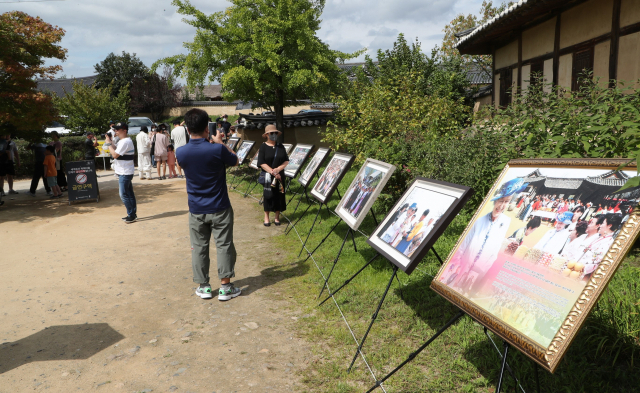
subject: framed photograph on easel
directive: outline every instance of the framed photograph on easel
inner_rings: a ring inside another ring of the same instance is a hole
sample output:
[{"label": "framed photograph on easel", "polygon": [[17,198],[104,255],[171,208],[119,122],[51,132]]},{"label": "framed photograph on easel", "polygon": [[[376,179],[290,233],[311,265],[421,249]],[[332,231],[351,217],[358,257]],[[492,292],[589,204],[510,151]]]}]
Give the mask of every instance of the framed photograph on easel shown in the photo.
[{"label": "framed photograph on easel", "polygon": [[640,198],[640,187],[619,190],[636,171],[617,171],[618,167],[628,160],[602,159],[543,159],[537,160],[512,160],[504,169],[431,284],[431,288],[549,371],[554,371],[622,260],[637,238],[640,231],[638,202]]},{"label": "framed photograph on easel", "polygon": [[416,178],[367,241],[378,252],[409,275],[425,256],[435,242],[468,200],[472,192],[469,187],[425,178]]},{"label": "framed photograph on easel", "polygon": [[395,170],[395,166],[384,162],[368,158],[365,162],[360,170],[347,190],[344,196],[336,208],[336,212],[352,229],[357,230],[369,210],[370,210],[380,193]]},{"label": "framed photograph on easel", "polygon": [[316,152],[311,160],[303,172],[298,179],[301,184],[306,187],[310,181],[317,173],[320,167],[325,160],[329,155],[332,149],[328,148],[319,148]]},{"label": "framed photograph on easel", "polygon": [[258,161],[259,149],[258,150],[255,154],[250,163],[249,166],[250,167],[257,170],[261,169],[257,166]]},{"label": "framed photograph on easel", "polygon": [[226,143],[226,144],[231,150],[235,150],[235,149],[237,146],[240,139],[241,138],[235,137],[231,137],[233,138],[229,138],[229,139]]},{"label": "framed photograph on easel", "polygon": [[308,157],[314,146],[315,145],[301,144],[297,144],[289,156],[289,162],[284,171],[285,176],[292,178],[296,177],[301,168],[304,164]]},{"label": "framed photograph on easel", "polygon": [[345,153],[335,153],[314,187],[311,191],[311,193],[316,199],[322,203],[324,203],[329,200],[335,190],[347,171],[348,171],[354,159],[353,155]]},{"label": "framed photograph on easel", "polygon": [[238,158],[239,162],[239,165],[242,164],[248,155],[251,149],[255,143],[254,141],[250,141],[247,140],[243,141],[236,154]]}]

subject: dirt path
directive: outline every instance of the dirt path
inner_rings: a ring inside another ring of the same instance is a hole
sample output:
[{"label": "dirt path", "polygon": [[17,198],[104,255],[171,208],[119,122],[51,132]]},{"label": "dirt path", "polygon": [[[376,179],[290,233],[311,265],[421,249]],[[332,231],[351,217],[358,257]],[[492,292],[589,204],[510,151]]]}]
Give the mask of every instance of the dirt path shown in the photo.
[{"label": "dirt path", "polygon": [[243,295],[226,303],[216,300],[204,301],[194,294],[187,227],[187,205],[184,180],[133,181],[138,203],[139,222],[126,226],[120,219],[127,214],[117,194],[117,180],[111,174],[100,177],[101,201],[68,206],[67,202],[47,199],[42,188],[35,199],[27,195],[28,181],[15,184],[20,195],[5,198],[6,203],[0,210],[0,378],[0,393],[35,391],[60,392],[82,391],[167,392],[279,392],[295,389],[309,352],[304,343],[294,335],[292,327],[299,315],[289,309],[285,294],[276,293],[272,286],[292,274],[303,274],[296,265],[263,269],[260,261],[278,257],[269,247],[269,238],[281,228],[263,228],[255,202],[231,192],[235,215],[235,233],[238,255],[236,285],[243,287]]}]

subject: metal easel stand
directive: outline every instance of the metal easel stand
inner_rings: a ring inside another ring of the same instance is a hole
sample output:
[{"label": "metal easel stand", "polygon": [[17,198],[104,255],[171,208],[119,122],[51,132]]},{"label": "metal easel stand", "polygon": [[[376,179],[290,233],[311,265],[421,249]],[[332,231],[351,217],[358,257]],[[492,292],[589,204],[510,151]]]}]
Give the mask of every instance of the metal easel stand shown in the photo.
[{"label": "metal easel stand", "polygon": [[371,321],[360,343],[349,367],[347,372],[351,372],[351,370],[359,354],[360,354],[368,335],[374,323],[377,318],[379,312],[393,282],[393,280],[396,276],[398,269],[397,265],[393,265],[393,271],[391,277],[374,313],[372,314]]},{"label": "metal easel stand", "polygon": [[258,182],[259,172],[258,175],[256,175],[252,181],[250,181],[246,191],[243,196],[246,198],[251,192],[255,187],[255,186],[260,184]]},{"label": "metal easel stand", "polygon": [[[237,182],[239,177],[237,173],[240,168],[239,166],[236,166],[234,170],[232,170],[230,169],[228,173],[229,176],[233,175],[233,178],[230,184],[229,185],[229,189],[234,189],[238,186],[234,187],[233,187],[236,182]],[[245,174],[240,181],[240,184],[243,179],[247,176]]]},{"label": "metal easel stand", "polygon": [[[293,224],[289,220],[289,223],[285,229],[285,235],[287,235],[306,213],[310,208],[314,202],[310,199],[308,194],[307,189],[311,181],[310,179],[303,188],[303,192],[309,206],[307,208],[304,212]],[[295,215],[296,212],[302,200],[302,193],[297,193],[297,195],[300,195],[298,202],[291,216]],[[296,195],[294,195],[291,199],[287,205],[294,199]],[[291,224],[292,228],[287,231],[287,230]]]},{"label": "metal easel stand", "polygon": [[[491,343],[493,347],[502,359],[501,368],[496,393],[500,392],[502,387],[504,375],[505,370],[510,374],[516,383],[518,387],[522,393],[526,393],[520,382],[516,376],[513,370],[507,362],[508,351],[511,346],[504,340],[504,352],[502,353],[495,342],[489,334],[488,329],[484,326],[484,332],[487,337]],[[538,371],[538,365],[534,361],[534,367],[537,393],[540,393],[540,387]]]},{"label": "metal easel stand", "polygon": [[[328,207],[325,203],[321,203],[318,209],[315,217],[311,227],[305,240],[299,253],[298,257],[300,257],[313,230],[318,218],[320,213],[322,210],[323,206],[326,207],[327,211],[329,211]],[[304,212],[302,216],[300,217],[304,216]]]},{"label": "metal easel stand", "polygon": [[[326,277],[322,285],[321,290],[317,297],[319,299],[328,283],[331,276],[343,250],[345,244],[350,234],[353,242],[354,249],[357,253],[357,248],[355,242],[353,230],[349,226],[344,237],[343,241],[335,258],[333,261],[333,264],[328,275]],[[318,249],[322,243],[333,231],[342,220],[339,220],[329,233],[317,247],[312,252],[308,254],[307,258],[305,261],[312,255],[314,251]]]}]

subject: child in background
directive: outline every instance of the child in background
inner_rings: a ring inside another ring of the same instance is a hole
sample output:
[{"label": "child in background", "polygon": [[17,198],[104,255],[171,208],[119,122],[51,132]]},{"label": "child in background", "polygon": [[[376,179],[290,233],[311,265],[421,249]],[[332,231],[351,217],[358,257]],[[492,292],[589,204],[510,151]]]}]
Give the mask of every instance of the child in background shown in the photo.
[{"label": "child in background", "polygon": [[175,168],[176,162],[174,147],[171,143],[167,148],[167,161],[169,168],[169,178],[175,178],[177,177]]},{"label": "child in background", "polygon": [[57,183],[57,172],[56,167],[55,146],[46,146],[44,164],[44,170],[47,183],[51,189],[53,194],[52,198],[57,198],[62,197],[62,193],[60,188]]}]

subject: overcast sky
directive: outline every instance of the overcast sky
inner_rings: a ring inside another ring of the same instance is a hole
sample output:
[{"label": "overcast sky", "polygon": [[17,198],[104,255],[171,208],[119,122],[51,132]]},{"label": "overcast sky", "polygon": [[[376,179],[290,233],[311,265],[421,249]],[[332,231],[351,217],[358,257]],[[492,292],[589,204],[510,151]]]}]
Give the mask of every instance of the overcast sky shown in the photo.
[{"label": "overcast sky", "polygon": [[[160,58],[184,52],[183,42],[192,40],[195,29],[183,22],[170,0],[0,0],[0,13],[15,10],[23,11],[33,16],[40,16],[44,21],[62,28],[67,32],[60,45],[68,49],[68,60],[62,64],[64,69],[59,75],[79,77],[95,74],[94,66],[112,52],[119,54],[123,51],[136,54],[148,66]],[[422,43],[424,52],[428,52],[442,41],[442,28],[459,13],[479,13],[482,0],[326,0],[319,37],[333,49],[349,52],[366,47],[374,58],[377,49],[390,49],[399,33],[404,33],[408,41],[412,41],[417,37]],[[230,4],[224,0],[192,0],[192,4],[205,13],[210,13],[222,10]]]}]

